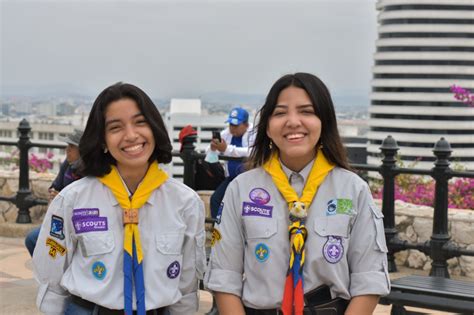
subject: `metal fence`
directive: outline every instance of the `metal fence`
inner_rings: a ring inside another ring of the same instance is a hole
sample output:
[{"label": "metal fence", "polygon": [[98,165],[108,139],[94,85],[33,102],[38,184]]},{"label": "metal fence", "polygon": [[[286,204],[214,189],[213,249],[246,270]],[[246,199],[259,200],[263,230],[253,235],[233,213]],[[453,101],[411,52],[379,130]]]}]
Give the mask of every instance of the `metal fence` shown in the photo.
[{"label": "metal fence", "polygon": [[[412,168],[404,168],[396,166],[396,154],[399,149],[395,140],[389,135],[383,142],[380,148],[383,157],[381,166],[362,164],[350,164],[355,169],[361,171],[371,171],[378,172],[383,180],[383,190],[382,211],[384,215],[385,234],[389,250],[388,255],[389,269],[392,273],[397,270],[394,257],[394,253],[408,249],[416,249],[431,257],[433,261],[430,275],[449,278],[447,259],[463,255],[474,256],[474,251],[464,249],[459,247],[452,242],[448,233],[448,191],[449,179],[458,177],[474,178],[474,172],[466,171],[456,171],[450,168],[449,158],[452,152],[450,145],[443,137],[435,143],[433,151],[436,160],[431,170]],[[432,238],[424,243],[411,243],[398,238],[398,232],[395,226],[395,177],[401,174],[428,175],[435,180],[435,193]],[[0,196],[0,201],[7,201],[15,204],[19,210],[16,223],[31,223],[29,208],[38,205],[47,205],[47,200],[35,197],[30,190],[29,183],[28,150],[32,147],[62,148],[66,145],[49,145],[30,142],[29,134],[31,127],[25,119],[20,122],[18,129],[20,136],[18,142],[0,141],[0,145],[16,145],[20,151],[19,166],[20,170],[19,179],[19,189],[15,196],[9,197]],[[191,188],[196,188],[195,168],[197,159],[204,158],[204,154],[196,152],[194,144],[197,136],[189,136],[183,140],[183,148],[181,152],[173,152],[173,156],[179,156],[183,161],[184,169],[183,182]],[[223,160],[240,160],[240,158],[219,157]]]}]

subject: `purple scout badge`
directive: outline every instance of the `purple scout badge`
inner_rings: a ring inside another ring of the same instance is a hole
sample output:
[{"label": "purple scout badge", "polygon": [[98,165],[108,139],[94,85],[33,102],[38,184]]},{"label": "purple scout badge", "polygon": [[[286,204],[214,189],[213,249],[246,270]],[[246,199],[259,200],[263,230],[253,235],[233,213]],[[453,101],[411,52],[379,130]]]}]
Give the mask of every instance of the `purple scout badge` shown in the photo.
[{"label": "purple scout badge", "polygon": [[337,236],[328,236],[325,244],[323,248],[323,255],[326,260],[330,263],[335,263],[339,262],[342,258],[344,253],[344,249],[342,243],[342,238]]},{"label": "purple scout badge", "polygon": [[269,206],[265,205],[269,202],[271,198],[269,193],[265,189],[261,188],[253,188],[249,194],[249,198],[254,202],[243,202],[242,207],[242,216],[257,216],[271,218],[272,216],[273,206]]},{"label": "purple scout badge", "polygon": [[179,275],[180,271],[180,265],[178,261],[174,261],[168,266],[167,271],[167,275],[170,279],[174,279]]},{"label": "purple scout badge", "polygon": [[250,200],[259,205],[263,205],[267,204],[270,200],[271,199],[270,195],[265,189],[261,188],[255,188],[250,191],[249,196]]},{"label": "purple scout badge", "polygon": [[108,229],[108,224],[107,217],[85,217],[87,218],[76,219],[78,220],[73,220],[73,224],[75,229],[76,234],[84,233],[86,232],[107,231]]}]

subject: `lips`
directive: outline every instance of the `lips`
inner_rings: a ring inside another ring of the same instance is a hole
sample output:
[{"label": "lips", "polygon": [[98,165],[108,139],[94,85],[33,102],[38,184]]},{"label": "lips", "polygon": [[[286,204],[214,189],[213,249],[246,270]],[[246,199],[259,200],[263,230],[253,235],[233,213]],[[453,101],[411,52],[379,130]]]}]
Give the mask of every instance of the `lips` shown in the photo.
[{"label": "lips", "polygon": [[284,136],[288,141],[296,141],[304,138],[305,136],[305,134],[303,133],[290,133],[292,134],[288,134]]},{"label": "lips", "polygon": [[127,153],[137,153],[142,151],[145,144],[143,143],[141,144],[139,144],[122,148],[123,151]]}]

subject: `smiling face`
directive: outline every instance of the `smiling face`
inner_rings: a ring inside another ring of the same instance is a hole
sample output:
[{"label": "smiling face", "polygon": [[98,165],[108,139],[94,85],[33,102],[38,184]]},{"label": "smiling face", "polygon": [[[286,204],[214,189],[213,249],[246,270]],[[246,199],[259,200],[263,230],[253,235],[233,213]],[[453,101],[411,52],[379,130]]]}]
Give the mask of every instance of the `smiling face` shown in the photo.
[{"label": "smiling face", "polygon": [[106,147],[117,163],[117,168],[122,174],[128,172],[146,172],[149,164],[148,161],[154,150],[155,146],[155,142],[152,130],[144,117],[135,101],[127,98],[123,98],[109,104],[105,112],[105,141]]},{"label": "smiling face", "polygon": [[305,167],[316,155],[316,147],[321,135],[321,120],[316,116],[313,104],[309,96],[305,90],[294,86],[290,86],[280,91],[275,108],[269,120],[267,130],[267,134],[279,151],[281,161],[289,168],[294,171],[299,171]]}]

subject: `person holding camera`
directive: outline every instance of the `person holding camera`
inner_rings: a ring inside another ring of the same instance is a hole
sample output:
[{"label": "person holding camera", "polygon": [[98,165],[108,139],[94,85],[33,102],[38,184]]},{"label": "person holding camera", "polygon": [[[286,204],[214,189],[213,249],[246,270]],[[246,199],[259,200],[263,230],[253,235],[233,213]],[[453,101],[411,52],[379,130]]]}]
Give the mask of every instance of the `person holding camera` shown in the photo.
[{"label": "person holding camera", "polygon": [[295,315],[335,315],[372,314],[381,295],[389,294],[390,284],[387,262],[387,248],[385,239],[382,213],[374,203],[367,183],[350,170],[345,150],[338,132],[334,108],[329,91],[320,79],[310,73],[298,73],[284,76],[275,82],[258,114],[259,119],[254,147],[249,158],[250,169],[231,181],[224,198],[222,215],[213,232],[212,250],[204,285],[213,292],[221,315],[263,315],[272,314]]},{"label": "person holding camera", "polygon": [[[248,157],[250,153],[250,149],[253,145],[255,137],[252,131],[252,125],[248,123],[249,114],[246,110],[240,107],[232,108],[226,121],[230,125],[221,132],[213,132],[213,137],[210,144],[206,152],[211,151],[225,156],[234,157]],[[244,166],[241,161],[227,161],[225,164],[225,173],[226,177],[220,185],[215,190],[211,197],[210,202],[211,214],[213,218],[217,217],[221,203],[228,185],[237,175],[243,172]]]}]

